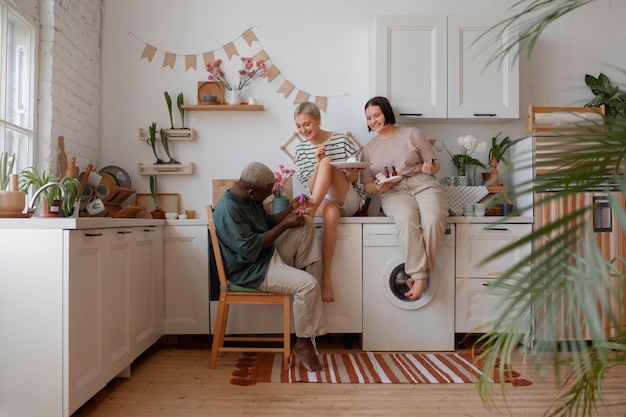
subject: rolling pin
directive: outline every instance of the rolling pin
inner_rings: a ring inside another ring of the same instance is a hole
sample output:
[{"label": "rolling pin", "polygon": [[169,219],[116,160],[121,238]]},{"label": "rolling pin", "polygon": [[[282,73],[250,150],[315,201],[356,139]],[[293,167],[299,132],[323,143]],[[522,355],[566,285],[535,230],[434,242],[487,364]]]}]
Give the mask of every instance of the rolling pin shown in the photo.
[{"label": "rolling pin", "polygon": [[66,175],[67,167],[68,169],[68,162],[67,155],[65,151],[64,136],[58,136],[59,155],[60,171],[62,175]]},{"label": "rolling pin", "polygon": [[75,164],[76,164],[76,158],[77,157],[73,156],[69,158],[68,166],[65,172],[65,176],[72,178],[77,178],[79,169]]},{"label": "rolling pin", "polygon": [[86,168],[83,176],[81,180],[81,185],[84,190],[87,184],[88,184],[88,180],[90,175],[94,168],[92,164],[88,164]]}]

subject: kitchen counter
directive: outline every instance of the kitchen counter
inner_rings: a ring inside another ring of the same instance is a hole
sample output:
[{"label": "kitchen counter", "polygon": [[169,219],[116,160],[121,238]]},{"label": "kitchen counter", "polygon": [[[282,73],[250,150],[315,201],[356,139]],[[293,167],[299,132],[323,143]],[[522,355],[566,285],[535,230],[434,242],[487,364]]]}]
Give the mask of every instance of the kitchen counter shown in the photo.
[{"label": "kitchen counter", "polygon": [[122,218],[100,217],[58,218],[51,218],[33,217],[31,218],[4,218],[0,219],[0,229],[58,229],[71,230],[109,228],[132,227],[167,225],[207,225],[207,221],[202,219],[182,220],[161,220],[142,218]]},{"label": "kitchen counter", "polygon": [[[454,216],[450,216],[448,219],[448,223],[479,223],[483,224],[488,223],[495,223],[502,222],[512,224],[524,224],[533,223],[534,221],[533,217],[527,216],[513,216],[509,217],[499,216],[486,216],[476,217]],[[363,217],[341,217],[339,221],[341,223],[372,224],[375,223],[394,223],[388,216],[365,216]],[[323,219],[320,216],[315,218],[316,223],[321,224]]]}]

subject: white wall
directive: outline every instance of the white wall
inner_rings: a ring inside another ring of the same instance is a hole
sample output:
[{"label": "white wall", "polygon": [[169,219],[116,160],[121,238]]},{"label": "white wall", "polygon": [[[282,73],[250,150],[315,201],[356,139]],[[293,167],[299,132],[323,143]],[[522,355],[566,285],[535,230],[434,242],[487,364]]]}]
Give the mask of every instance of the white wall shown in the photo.
[{"label": "white wall", "polygon": [[[235,2],[208,0],[104,0],[102,67],[102,149],[100,165],[117,165],[129,171],[137,192],[148,192],[148,177],[138,175],[138,164],[155,162],[149,146],[137,139],[137,130],[154,122],[163,127],[169,127],[169,118],[163,94],[166,89],[174,97],[183,91],[187,103],[195,104],[197,83],[208,79],[200,56],[197,70],[185,70],[183,55],[216,50],[216,57],[223,58],[232,80],[239,65],[238,56],[229,62],[220,47],[234,39],[241,56],[249,56],[263,49],[282,74],[270,84],[265,80],[256,80],[246,91],[266,107],[264,112],[187,112],[185,124],[197,130],[195,142],[177,142],[172,145],[173,157],[182,162],[195,162],[197,172],[191,176],[160,176],[159,181],[160,192],[181,193],[182,207],[200,210],[211,201],[211,180],[215,178],[236,178],[245,163],[259,159],[272,168],[290,161],[279,148],[295,130],[292,116],[295,92],[285,99],[277,90],[285,78],[311,95],[329,96],[327,112],[322,115],[324,128],[351,132],[365,145],[370,138],[363,115],[363,107],[369,96],[369,29],[377,14],[464,15],[494,15],[497,21],[516,0],[389,0],[385,2],[366,0],[320,0],[316,2],[242,0]],[[622,0],[599,1],[567,16],[549,27],[529,61],[522,60],[520,71],[521,86],[520,121],[504,124],[472,124],[452,122],[419,125],[428,137],[445,139],[454,150],[456,137],[470,133],[485,141],[502,130],[512,137],[522,137],[526,131],[527,105],[582,105],[592,97],[584,82],[585,73],[598,74],[603,70],[616,84],[624,80],[624,74],[610,67],[626,68],[626,56],[620,52],[626,36],[622,23],[626,5]],[[249,46],[239,37],[251,24],[260,42]],[[162,67],[163,50],[179,55],[174,68]],[[152,62],[140,58],[146,43],[159,48]],[[451,175],[453,166],[442,156],[444,164],[442,175]]]}]

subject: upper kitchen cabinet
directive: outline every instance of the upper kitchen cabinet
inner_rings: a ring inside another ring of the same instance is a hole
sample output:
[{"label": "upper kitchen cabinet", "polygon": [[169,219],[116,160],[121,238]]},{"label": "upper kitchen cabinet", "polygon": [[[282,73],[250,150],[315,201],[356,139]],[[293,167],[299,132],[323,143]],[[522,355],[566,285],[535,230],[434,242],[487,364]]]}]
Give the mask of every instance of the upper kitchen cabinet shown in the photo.
[{"label": "upper kitchen cabinet", "polygon": [[429,16],[378,16],[374,22],[371,33],[371,94],[389,97],[400,122],[413,118],[437,119],[448,118],[471,119],[515,119],[519,117],[519,67],[513,56],[506,56],[502,61],[487,65],[489,59],[496,50],[512,43],[514,34],[507,31],[501,36],[486,36],[474,45],[475,40],[496,22],[494,18],[470,16],[463,17]]}]

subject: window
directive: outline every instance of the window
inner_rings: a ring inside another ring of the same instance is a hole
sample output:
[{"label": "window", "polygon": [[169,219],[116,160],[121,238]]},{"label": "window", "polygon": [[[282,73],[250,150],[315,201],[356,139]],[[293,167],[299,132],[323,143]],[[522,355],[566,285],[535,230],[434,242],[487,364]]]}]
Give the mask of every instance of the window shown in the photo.
[{"label": "window", "polygon": [[16,155],[16,173],[33,163],[35,101],[34,97],[35,61],[35,27],[10,8],[4,0],[0,0],[0,150]]}]

